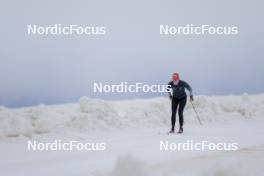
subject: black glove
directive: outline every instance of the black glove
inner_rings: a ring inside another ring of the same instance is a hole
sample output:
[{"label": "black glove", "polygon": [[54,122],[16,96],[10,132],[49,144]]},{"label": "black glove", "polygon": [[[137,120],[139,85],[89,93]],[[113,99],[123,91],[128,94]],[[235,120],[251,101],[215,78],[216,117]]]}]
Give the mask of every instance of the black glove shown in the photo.
[{"label": "black glove", "polygon": [[190,95],[190,101],[194,101],[193,95]]}]

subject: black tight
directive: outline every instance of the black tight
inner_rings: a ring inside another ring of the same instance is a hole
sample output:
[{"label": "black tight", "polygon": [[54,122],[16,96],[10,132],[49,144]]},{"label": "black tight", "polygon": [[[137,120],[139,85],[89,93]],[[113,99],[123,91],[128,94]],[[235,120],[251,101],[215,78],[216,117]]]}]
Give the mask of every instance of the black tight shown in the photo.
[{"label": "black tight", "polygon": [[171,105],[172,111],[171,120],[172,130],[174,130],[176,119],[176,114],[178,106],[179,105],[178,113],[179,117],[179,123],[181,128],[183,125],[184,120],[183,115],[184,108],[186,104],[187,100],[187,97],[185,97],[180,99],[174,98],[172,98]]}]

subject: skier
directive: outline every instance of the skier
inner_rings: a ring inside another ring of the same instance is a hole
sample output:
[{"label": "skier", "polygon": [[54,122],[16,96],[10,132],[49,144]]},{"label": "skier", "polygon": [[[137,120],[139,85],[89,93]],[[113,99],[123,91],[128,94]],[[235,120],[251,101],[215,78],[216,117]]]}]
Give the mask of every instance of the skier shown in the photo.
[{"label": "skier", "polygon": [[184,81],[180,80],[179,74],[177,73],[173,73],[172,77],[172,81],[169,82],[168,85],[171,88],[167,91],[169,91],[169,97],[171,101],[171,108],[172,112],[171,117],[171,125],[172,125],[171,129],[169,133],[174,133],[175,124],[176,120],[176,115],[177,109],[178,107],[179,125],[180,125],[178,133],[183,133],[183,127],[184,119],[183,114],[184,108],[186,104],[187,100],[187,95],[185,91],[185,87],[189,92],[190,96],[190,101],[193,101],[192,89],[189,84]]}]

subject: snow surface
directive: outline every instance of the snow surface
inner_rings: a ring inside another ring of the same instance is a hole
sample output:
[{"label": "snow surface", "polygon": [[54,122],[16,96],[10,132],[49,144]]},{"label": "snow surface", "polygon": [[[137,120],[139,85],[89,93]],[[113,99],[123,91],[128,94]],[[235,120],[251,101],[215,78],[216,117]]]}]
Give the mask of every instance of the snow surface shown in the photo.
[{"label": "snow surface", "polygon": [[[196,96],[194,103],[204,125],[200,126],[191,105],[188,103],[184,114],[185,118],[184,135],[168,135],[164,133],[170,129],[170,101],[164,97],[149,99],[142,99],[126,101],[106,101],[82,97],[79,102],[75,104],[53,105],[44,105],[15,109],[11,109],[0,106],[0,161],[1,175],[74,175],[121,176],[162,175],[166,176],[177,175],[263,175],[264,171],[262,164],[264,160],[264,121],[263,117],[264,111],[264,94],[254,95],[245,94],[240,96]],[[103,141],[107,143],[107,150],[90,152],[84,151],[42,151],[33,152],[27,151],[27,140],[33,140],[53,142],[56,138],[64,141],[77,140],[84,142],[92,142]],[[183,151],[171,152],[159,150],[159,140],[166,140],[172,142],[183,142],[190,139],[195,141],[208,140],[214,142],[237,142],[240,150],[234,151]]]}]

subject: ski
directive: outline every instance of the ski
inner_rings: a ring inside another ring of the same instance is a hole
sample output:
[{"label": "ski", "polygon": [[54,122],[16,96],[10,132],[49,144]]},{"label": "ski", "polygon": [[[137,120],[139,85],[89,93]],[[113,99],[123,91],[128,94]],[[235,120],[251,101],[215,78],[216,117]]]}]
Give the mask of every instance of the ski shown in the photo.
[{"label": "ski", "polygon": [[173,135],[182,134],[184,133],[173,132],[175,133],[165,132],[158,132],[158,135],[166,135],[164,134],[169,135]]}]

